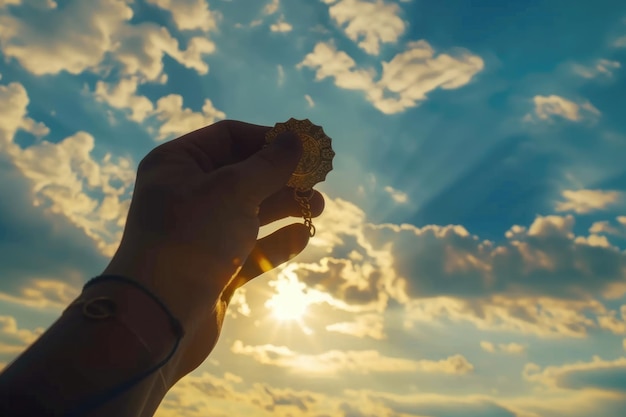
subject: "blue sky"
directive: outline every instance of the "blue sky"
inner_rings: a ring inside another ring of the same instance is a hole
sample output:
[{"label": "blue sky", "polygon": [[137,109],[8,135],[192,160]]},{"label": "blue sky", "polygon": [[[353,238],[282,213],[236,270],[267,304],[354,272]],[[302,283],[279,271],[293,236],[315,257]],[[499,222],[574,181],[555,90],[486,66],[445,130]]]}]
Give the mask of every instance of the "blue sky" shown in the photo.
[{"label": "blue sky", "polygon": [[223,336],[211,357],[167,395],[156,416],[244,415],[310,417],[485,417],[619,416],[626,407],[626,243],[626,103],[626,5],[619,1],[569,2],[554,0],[486,1],[296,0],[268,1],[236,0],[0,0],[0,215],[0,363],[7,364],[52,323],[86,280],[102,271],[120,238],[138,162],[153,146],[225,117],[265,125],[308,117],[333,138],[334,170],[319,187],[328,202],[309,247],[290,263],[246,286],[233,299]]}]

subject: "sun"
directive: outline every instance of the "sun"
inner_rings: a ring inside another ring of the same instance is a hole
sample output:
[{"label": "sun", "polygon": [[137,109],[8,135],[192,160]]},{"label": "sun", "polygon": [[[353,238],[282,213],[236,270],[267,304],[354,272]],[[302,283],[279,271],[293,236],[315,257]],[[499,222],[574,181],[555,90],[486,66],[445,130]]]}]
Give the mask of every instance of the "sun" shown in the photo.
[{"label": "sun", "polygon": [[308,295],[304,292],[305,286],[296,279],[292,277],[286,277],[270,283],[275,288],[276,292],[265,304],[270,310],[272,314],[277,320],[284,321],[301,321],[307,310],[310,301]]}]

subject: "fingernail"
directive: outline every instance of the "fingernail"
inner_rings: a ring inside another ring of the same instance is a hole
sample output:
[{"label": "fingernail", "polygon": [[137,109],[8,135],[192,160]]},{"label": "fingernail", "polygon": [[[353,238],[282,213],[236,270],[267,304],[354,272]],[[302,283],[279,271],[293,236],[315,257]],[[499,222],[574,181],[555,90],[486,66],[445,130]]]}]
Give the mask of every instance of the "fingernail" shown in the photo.
[{"label": "fingernail", "polygon": [[299,137],[295,133],[291,132],[284,132],[277,136],[275,141],[275,145],[289,151],[295,151],[300,149],[301,145]]}]

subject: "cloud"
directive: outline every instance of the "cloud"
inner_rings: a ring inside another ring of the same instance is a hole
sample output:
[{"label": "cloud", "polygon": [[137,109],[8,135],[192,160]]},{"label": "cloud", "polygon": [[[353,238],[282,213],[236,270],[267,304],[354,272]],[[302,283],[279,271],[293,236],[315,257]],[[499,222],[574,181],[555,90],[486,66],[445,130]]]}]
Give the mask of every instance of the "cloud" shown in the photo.
[{"label": "cloud", "polygon": [[572,211],[579,214],[586,214],[593,211],[604,210],[617,203],[623,198],[622,193],[617,191],[582,189],[580,190],[564,190],[561,194],[566,201],[558,202],[555,208],[557,212],[561,212]]},{"label": "cloud", "polygon": [[[0,46],[5,57],[16,58],[24,68],[36,75],[53,74],[64,71],[75,74],[94,68],[103,60],[106,53],[114,48],[115,34],[119,32],[125,21],[130,20],[133,14],[126,1],[120,0],[96,0],[87,2],[70,0],[62,9],[55,9],[50,11],[38,10],[31,11],[28,17],[19,17],[8,14],[0,16]],[[37,24],[42,20],[46,20],[46,25]]]},{"label": "cloud", "polygon": [[277,21],[277,22],[273,24],[269,27],[272,32],[278,32],[283,33],[290,32],[293,28],[293,26],[287,22],[285,20],[283,15],[281,15]]},{"label": "cloud", "polygon": [[0,292],[0,300],[25,306],[37,309],[45,309],[49,308],[59,310],[63,309],[79,295],[80,291],[78,287],[69,283],[57,280],[36,278],[37,279],[30,279],[27,285],[22,285],[16,292],[8,293]]},{"label": "cloud", "polygon": [[399,16],[401,10],[398,5],[380,0],[375,1],[361,0],[342,0],[336,1],[323,1],[333,5],[329,7],[329,15],[344,31],[347,37],[358,44],[364,51],[371,55],[378,55],[380,51],[380,45],[384,43],[396,43],[401,35],[405,32],[407,24]]},{"label": "cloud", "polygon": [[230,317],[236,318],[240,315],[242,316],[249,317],[251,313],[251,310],[247,302],[246,295],[246,288],[239,288],[233,295],[229,303],[227,313]]},{"label": "cloud", "polygon": [[598,221],[593,223],[589,229],[589,233],[594,234],[604,234],[618,236],[622,237],[626,236],[626,216],[618,216],[617,219],[617,226],[612,226],[609,221]]},{"label": "cloud", "polygon": [[408,196],[406,193],[396,189],[390,186],[386,186],[384,189],[392,198],[395,202],[400,204],[407,203],[408,201]]},{"label": "cloud", "polygon": [[609,311],[602,315],[598,316],[598,321],[599,327],[610,331],[614,334],[619,335],[626,335],[626,305],[622,305],[620,309],[621,319],[617,317],[617,311]]},{"label": "cloud", "polygon": [[0,316],[0,334],[3,339],[9,339],[20,344],[23,349],[34,342],[44,331],[43,327],[39,327],[33,330],[30,330],[18,327],[16,319],[12,316],[5,316]]},{"label": "cloud", "polygon": [[331,77],[338,88],[363,91],[366,97],[377,109],[386,114],[398,113],[415,106],[427,99],[427,94],[437,88],[448,89],[460,88],[470,82],[475,75],[483,69],[484,63],[481,58],[466,51],[459,50],[453,55],[443,54],[435,55],[435,50],[424,40],[408,43],[405,51],[396,55],[388,62],[382,62],[382,73],[379,80],[375,82],[376,72],[372,69],[357,68],[356,62],[345,52],[337,50],[332,43],[319,42],[296,68],[308,67],[315,70],[317,82]]},{"label": "cloud", "polygon": [[13,6],[20,5],[22,1],[23,0],[0,0],[0,8],[5,8],[9,6]]},{"label": "cloud", "polygon": [[19,129],[32,134],[37,137],[43,137],[49,133],[49,128],[42,123],[34,120],[27,115],[27,108],[30,101],[26,90],[22,84],[14,82],[7,85],[0,85],[0,149],[4,152],[14,149],[13,140],[14,136]]},{"label": "cloud", "polygon": [[353,336],[360,338],[368,337],[373,339],[380,340],[385,338],[383,317],[378,314],[366,314],[362,315],[357,315],[354,321],[340,322],[325,326],[327,331],[340,333]]},{"label": "cloud", "polygon": [[[90,71],[100,71],[111,61],[116,65],[121,65],[123,74],[129,76],[136,75],[142,80],[156,81],[163,75],[163,57],[167,55],[186,67],[203,74],[208,73],[208,66],[203,60],[203,56],[212,53],[216,46],[205,36],[188,39],[186,50],[180,50],[178,42],[167,29],[152,23],[128,24],[134,13],[125,0],[96,0],[92,1],[70,0],[63,7],[50,10],[32,10],[27,14],[13,15],[7,14],[0,16],[0,47],[6,57],[15,59],[26,69],[35,75],[54,74],[64,71],[74,74]],[[173,4],[177,0],[156,0]],[[197,19],[201,15],[185,19]],[[187,4],[198,3],[189,0]],[[45,21],[45,26],[39,23]]]},{"label": "cloud", "polygon": [[[33,195],[33,205],[42,206],[54,213],[63,215],[95,241],[103,252],[109,255],[115,250],[120,238],[130,200],[125,196],[131,189],[134,182],[135,172],[129,159],[125,158],[113,158],[111,154],[106,154],[101,160],[96,160],[91,154],[95,145],[94,137],[85,132],[78,132],[56,143],[42,141],[23,149],[13,142],[17,129],[24,129],[32,133],[47,134],[47,127],[27,117],[28,96],[23,86],[17,83],[13,83],[7,86],[0,86],[0,109],[8,109],[3,115],[9,121],[3,128],[4,132],[0,136],[0,145],[15,166],[31,183]],[[89,195],[94,192],[100,193],[105,197],[100,202]]]},{"label": "cloud", "polygon": [[33,330],[18,328],[16,319],[12,316],[8,316],[0,316],[0,355],[7,356],[3,359],[12,359],[20,354],[41,335],[45,331],[41,326]]},{"label": "cloud", "polygon": [[626,36],[622,36],[614,40],[613,45],[614,47],[619,48],[626,48]]},{"label": "cloud", "polygon": [[366,222],[362,209],[342,200],[327,198],[325,211],[317,221],[319,234],[311,241],[311,248],[301,255],[298,262],[290,264],[290,272],[311,289],[328,296],[317,298],[317,303],[327,303],[334,308],[352,312],[383,312],[391,301],[402,304],[406,310],[405,325],[443,321],[470,323],[481,329],[502,330],[534,334],[544,337],[585,337],[590,329],[603,328],[597,318],[610,314],[599,298],[617,299],[626,294],[626,287],[623,283],[623,272],[626,268],[626,254],[613,246],[599,246],[574,234],[574,216],[539,216],[528,226],[513,225],[502,242],[487,241],[471,234],[462,226],[457,225],[417,227],[413,225],[375,224]]},{"label": "cloud", "polygon": [[115,84],[106,83],[102,81],[97,81],[94,93],[97,100],[105,102],[110,106],[117,109],[131,109],[127,117],[131,120],[140,123],[154,111],[154,105],[147,97],[143,96],[137,95],[138,80],[137,77],[132,77],[121,79]]},{"label": "cloud", "polygon": [[[538,95],[533,98],[535,115],[539,120],[548,121],[553,120],[555,116],[574,122],[579,122],[583,120],[600,116],[600,111],[593,106],[589,101],[577,103],[556,95],[544,96]],[[534,117],[530,114],[525,115],[525,121],[533,121]]]},{"label": "cloud", "polygon": [[183,96],[176,94],[171,94],[161,98],[157,101],[155,110],[156,118],[163,123],[159,128],[158,140],[164,140],[175,137],[214,123],[219,120],[227,118],[225,113],[215,108],[210,99],[205,99],[201,112],[195,112],[188,108],[183,108]]},{"label": "cloud", "polygon": [[147,0],[147,3],[152,4],[171,13],[174,22],[179,30],[194,30],[198,29],[206,32],[216,29],[219,18],[219,14],[210,10],[207,0]]},{"label": "cloud", "polygon": [[531,363],[526,365],[523,374],[524,378],[530,381],[537,382],[552,388],[557,388],[569,390],[597,390],[622,393],[620,394],[626,394],[626,357],[622,357],[611,361],[604,360],[597,356],[594,356],[591,362],[579,362],[558,366],[548,366],[543,369],[537,365]]},{"label": "cloud", "polygon": [[262,12],[266,15],[271,15],[277,12],[280,6],[280,0],[272,0],[268,3],[267,3]]},{"label": "cloud", "polygon": [[306,93],[304,97],[308,104],[310,108],[314,107],[315,105],[315,103],[313,99],[307,94]]},{"label": "cloud", "polygon": [[611,77],[614,75],[614,71],[622,67],[619,62],[605,59],[599,59],[592,65],[587,66],[576,64],[573,67],[573,71],[580,76],[584,78],[591,79],[601,77]]},{"label": "cloud", "polygon": [[167,29],[152,23],[144,23],[136,25],[126,25],[121,28],[119,34],[120,40],[113,54],[114,59],[121,64],[123,74],[130,76],[135,75],[139,76],[142,81],[157,81],[163,76],[163,57],[167,55],[185,67],[196,71],[200,74],[207,74],[209,69],[208,64],[204,61],[203,57],[215,51],[215,44],[205,36],[194,37],[188,40],[186,49],[180,49],[179,43],[170,33]]},{"label": "cloud", "polygon": [[481,341],[480,345],[483,350],[487,352],[494,353],[498,352],[512,354],[520,354],[526,352],[526,346],[513,342],[508,344],[504,343],[498,344],[497,345],[491,342],[485,341]]},{"label": "cloud", "polygon": [[465,374],[473,371],[474,367],[463,355],[455,355],[438,361],[428,360],[416,360],[383,356],[376,350],[349,351],[331,350],[318,355],[302,354],[293,351],[285,346],[266,345],[254,346],[245,345],[237,339],[231,348],[232,353],[250,356],[262,364],[288,368],[295,372],[303,372],[321,375],[334,375],[338,372],[344,372],[364,374],[373,373],[388,373],[417,372],[455,374]]},{"label": "cloud", "polygon": [[[527,414],[517,407],[511,407],[503,401],[480,395],[461,395],[451,396],[420,392],[420,393],[400,395],[393,393],[365,391],[367,392],[349,391],[357,401],[354,408],[366,410],[375,404],[380,408],[386,409],[388,413],[383,415],[392,416],[408,415],[416,416],[451,417],[459,416],[468,417],[537,417],[533,414]],[[381,415],[378,411],[375,415]]]}]

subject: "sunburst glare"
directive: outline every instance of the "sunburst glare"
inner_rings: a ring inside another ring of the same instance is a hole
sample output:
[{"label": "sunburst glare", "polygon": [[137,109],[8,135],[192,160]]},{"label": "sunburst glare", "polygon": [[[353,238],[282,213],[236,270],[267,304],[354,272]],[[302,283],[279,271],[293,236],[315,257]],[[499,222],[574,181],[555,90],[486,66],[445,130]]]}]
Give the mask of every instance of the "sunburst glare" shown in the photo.
[{"label": "sunburst glare", "polygon": [[301,321],[306,313],[310,302],[305,290],[306,286],[302,283],[292,276],[283,276],[283,278],[269,284],[275,288],[276,292],[265,304],[275,318],[281,321]]}]

